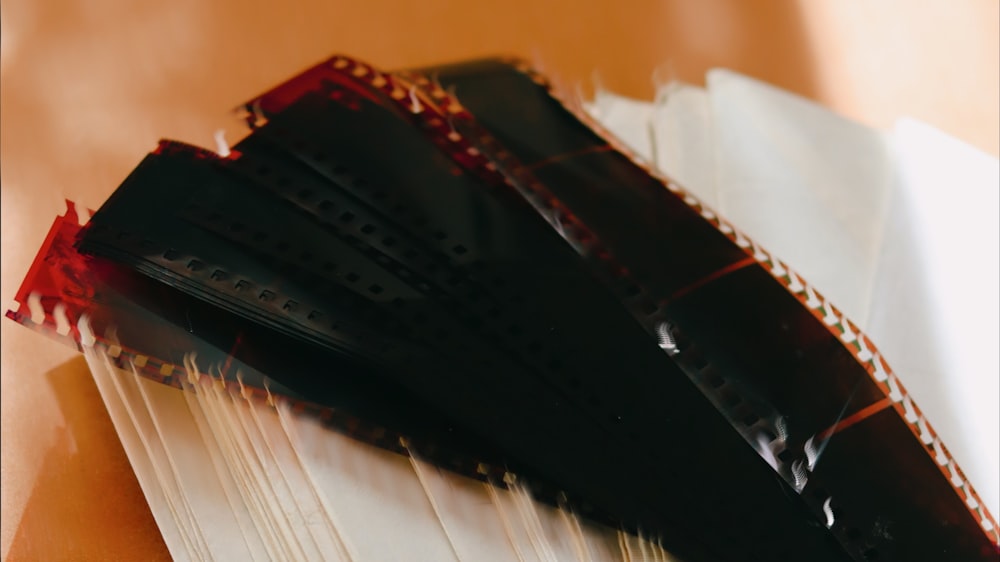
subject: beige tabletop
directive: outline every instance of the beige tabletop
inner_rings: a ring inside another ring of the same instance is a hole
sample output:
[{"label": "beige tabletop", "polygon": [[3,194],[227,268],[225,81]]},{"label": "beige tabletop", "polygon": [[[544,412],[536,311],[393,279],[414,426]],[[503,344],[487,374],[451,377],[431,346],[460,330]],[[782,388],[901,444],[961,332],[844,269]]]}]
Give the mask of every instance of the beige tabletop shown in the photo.
[{"label": "beige tabletop", "polygon": [[[886,128],[901,115],[922,119],[996,156],[1000,150],[1000,12],[996,0],[935,1],[893,0],[788,0],[456,1],[324,0],[289,2],[172,0],[3,0],[0,32],[2,200],[2,299],[8,304],[64,198],[96,208],[161,136],[213,147],[212,132],[224,126],[236,130],[226,113],[236,104],[334,53],[343,52],[388,69],[491,54],[516,54],[539,61],[545,71],[589,89],[594,70],[612,90],[639,97],[652,96],[652,73],[700,84],[706,69],[724,66],[812,98],[865,123]],[[83,360],[73,352],[4,319],[2,325],[2,511],[0,517],[0,556],[6,560],[153,560],[169,558]]]}]

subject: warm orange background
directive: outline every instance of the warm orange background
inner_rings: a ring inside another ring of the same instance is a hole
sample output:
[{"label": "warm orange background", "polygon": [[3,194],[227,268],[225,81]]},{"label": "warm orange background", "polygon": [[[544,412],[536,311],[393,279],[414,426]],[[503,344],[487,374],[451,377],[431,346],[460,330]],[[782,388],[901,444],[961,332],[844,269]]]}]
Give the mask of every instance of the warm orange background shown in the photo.
[{"label": "warm orange background", "polygon": [[[1000,151],[1000,13],[996,0],[799,0],[476,1],[317,0],[292,2],[175,0],[3,0],[0,21],[2,205],[2,298],[8,303],[64,197],[96,208],[162,135],[212,147],[212,132],[230,124],[225,114],[235,104],[337,51],[389,68],[497,53],[512,53],[541,61],[546,71],[587,87],[595,69],[609,88],[641,98],[652,95],[652,71],[699,84],[706,69],[722,65],[813,98],[865,123],[885,127],[904,114],[922,119],[995,155]],[[154,560],[168,557],[83,362],[69,351],[5,320],[2,327],[2,501],[0,553],[7,560]]]}]

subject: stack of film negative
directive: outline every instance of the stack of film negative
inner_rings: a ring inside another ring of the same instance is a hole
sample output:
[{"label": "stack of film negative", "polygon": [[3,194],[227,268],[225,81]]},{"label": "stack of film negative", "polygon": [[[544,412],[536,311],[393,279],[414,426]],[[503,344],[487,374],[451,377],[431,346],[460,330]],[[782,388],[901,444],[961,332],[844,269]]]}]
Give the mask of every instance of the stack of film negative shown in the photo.
[{"label": "stack of film negative", "polygon": [[803,279],[677,185],[648,168],[521,61],[494,59],[392,73],[337,56],[241,106],[249,132],[241,142],[212,151],[164,140],[85,223],[75,206],[56,221],[7,316],[83,350],[173,557],[185,560],[996,560],[997,525],[871,341]]}]

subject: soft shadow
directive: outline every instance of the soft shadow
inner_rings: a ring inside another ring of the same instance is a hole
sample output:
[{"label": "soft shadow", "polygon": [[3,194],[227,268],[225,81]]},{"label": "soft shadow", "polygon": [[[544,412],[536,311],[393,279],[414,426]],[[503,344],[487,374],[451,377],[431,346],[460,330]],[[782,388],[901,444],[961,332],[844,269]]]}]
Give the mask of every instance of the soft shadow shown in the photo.
[{"label": "soft shadow", "polygon": [[170,557],[84,359],[79,356],[50,371],[39,384],[50,384],[67,425],[46,455],[8,553],[7,562],[50,560],[166,560]]}]

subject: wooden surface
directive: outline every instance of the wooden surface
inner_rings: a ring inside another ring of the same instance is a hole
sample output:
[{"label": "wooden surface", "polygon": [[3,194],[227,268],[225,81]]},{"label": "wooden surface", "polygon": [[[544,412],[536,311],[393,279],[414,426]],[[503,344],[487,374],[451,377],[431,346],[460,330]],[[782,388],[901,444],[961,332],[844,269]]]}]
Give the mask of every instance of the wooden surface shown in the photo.
[{"label": "wooden surface", "polygon": [[[500,2],[415,2],[322,0],[284,3],[255,1],[5,0],[2,4],[0,45],[0,146],[2,193],[2,297],[8,303],[65,197],[96,208],[161,136],[209,146],[216,128],[237,129],[227,116],[228,109],[301,69],[339,51],[387,68],[433,63],[495,53],[515,54],[539,61],[545,71],[588,88],[595,70],[608,88],[637,97],[651,96],[653,72],[699,84],[706,69],[722,65],[821,101],[843,114],[883,128],[904,115],[920,118],[995,155],[1000,151],[1000,10],[995,0],[937,1],[873,0],[814,1],[640,0],[622,2],[515,0]],[[156,560],[168,557],[83,361],[67,350],[3,319],[2,325],[2,516],[0,520],[0,555],[6,560]]]}]

